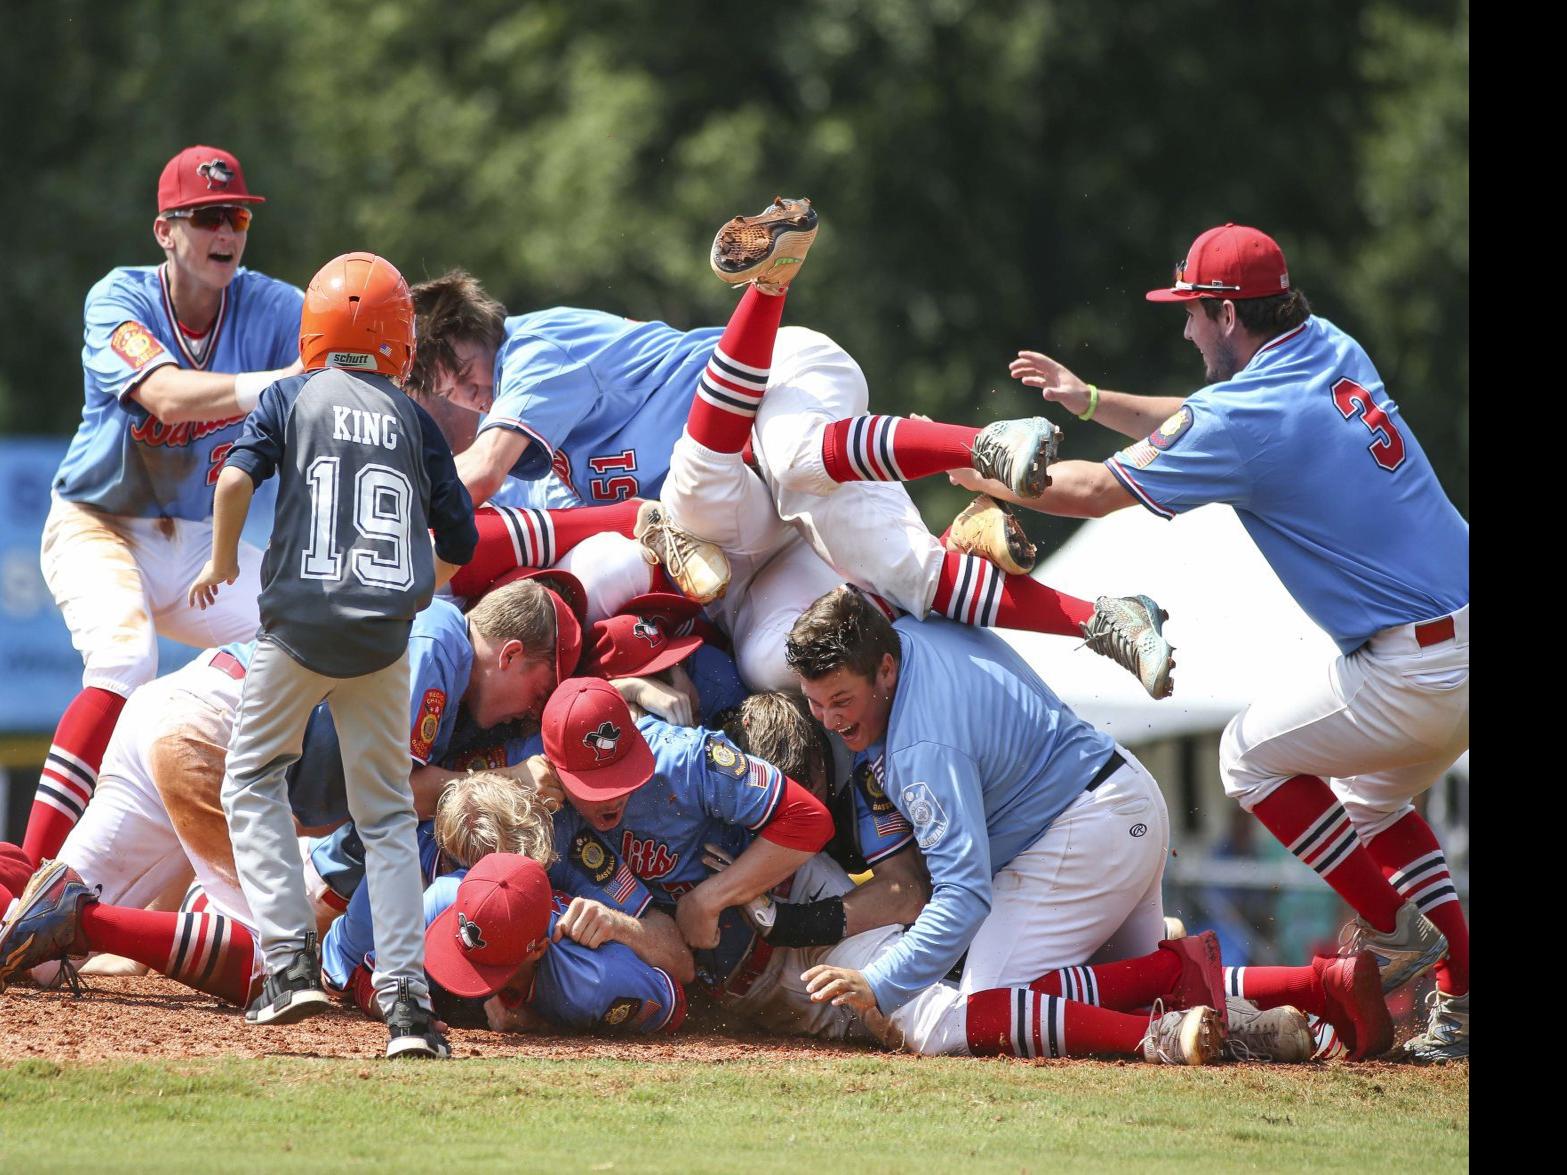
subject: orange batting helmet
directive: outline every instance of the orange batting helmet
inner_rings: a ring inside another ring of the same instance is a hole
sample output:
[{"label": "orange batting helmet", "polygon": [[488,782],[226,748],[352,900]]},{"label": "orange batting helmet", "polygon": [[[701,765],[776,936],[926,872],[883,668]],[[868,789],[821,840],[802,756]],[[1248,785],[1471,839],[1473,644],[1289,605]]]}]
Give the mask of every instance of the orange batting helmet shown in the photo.
[{"label": "orange batting helmet", "polygon": [[399,380],[406,378],[412,366],[415,347],[415,315],[409,287],[397,268],[380,256],[365,252],[353,252],[334,258],[319,270],[307,288],[301,320],[300,352],[306,371],[330,367],[375,372]]}]

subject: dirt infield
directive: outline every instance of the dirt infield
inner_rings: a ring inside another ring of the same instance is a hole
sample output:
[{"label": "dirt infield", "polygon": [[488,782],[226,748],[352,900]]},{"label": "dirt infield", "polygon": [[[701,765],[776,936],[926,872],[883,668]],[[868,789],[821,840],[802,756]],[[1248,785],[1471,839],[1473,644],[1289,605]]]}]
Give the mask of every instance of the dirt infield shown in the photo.
[{"label": "dirt infield", "polygon": [[[68,993],[15,985],[0,997],[0,1063],[25,1059],[84,1062],[231,1056],[377,1057],[385,1045],[385,1028],[354,1010],[341,1007],[295,1025],[270,1029],[246,1027],[239,1010],[160,977],[137,977],[88,976],[89,993],[79,1000]],[[449,1033],[455,1057],[600,1058],[711,1063],[763,1057],[863,1056],[868,1050],[794,1038],[738,1036],[696,1025],[674,1037],[608,1038],[501,1033],[480,1029],[454,1028]]]}]

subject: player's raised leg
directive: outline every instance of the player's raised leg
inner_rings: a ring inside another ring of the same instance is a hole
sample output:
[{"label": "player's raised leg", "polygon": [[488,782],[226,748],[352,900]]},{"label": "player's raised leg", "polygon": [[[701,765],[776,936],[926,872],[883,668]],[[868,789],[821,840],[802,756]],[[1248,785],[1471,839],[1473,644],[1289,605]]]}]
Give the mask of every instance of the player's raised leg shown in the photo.
[{"label": "player's raised leg", "polygon": [[600,533],[615,533],[633,539],[641,499],[632,499],[614,504],[563,509],[537,509],[484,505],[475,510],[474,518],[479,537],[473,558],[456,573],[450,583],[455,596],[479,596],[498,576],[520,567],[539,569],[551,567],[584,540]]}]

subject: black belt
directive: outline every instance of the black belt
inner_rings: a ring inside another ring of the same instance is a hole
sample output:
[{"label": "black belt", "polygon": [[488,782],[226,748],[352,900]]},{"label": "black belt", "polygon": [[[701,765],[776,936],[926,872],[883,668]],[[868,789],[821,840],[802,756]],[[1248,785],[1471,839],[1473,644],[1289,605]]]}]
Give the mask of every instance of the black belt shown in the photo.
[{"label": "black belt", "polygon": [[1085,791],[1092,792],[1114,774],[1117,770],[1126,765],[1126,760],[1117,748],[1099,769],[1086,786]]}]

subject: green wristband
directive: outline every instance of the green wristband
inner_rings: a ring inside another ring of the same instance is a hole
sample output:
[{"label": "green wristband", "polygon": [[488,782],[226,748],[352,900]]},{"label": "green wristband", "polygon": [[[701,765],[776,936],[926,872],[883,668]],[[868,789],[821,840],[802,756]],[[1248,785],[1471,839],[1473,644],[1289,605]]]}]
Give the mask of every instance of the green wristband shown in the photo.
[{"label": "green wristband", "polygon": [[1084,413],[1078,415],[1078,419],[1085,422],[1091,421],[1097,409],[1100,396],[1099,388],[1093,384],[1087,384],[1089,391],[1089,400],[1087,408]]}]

